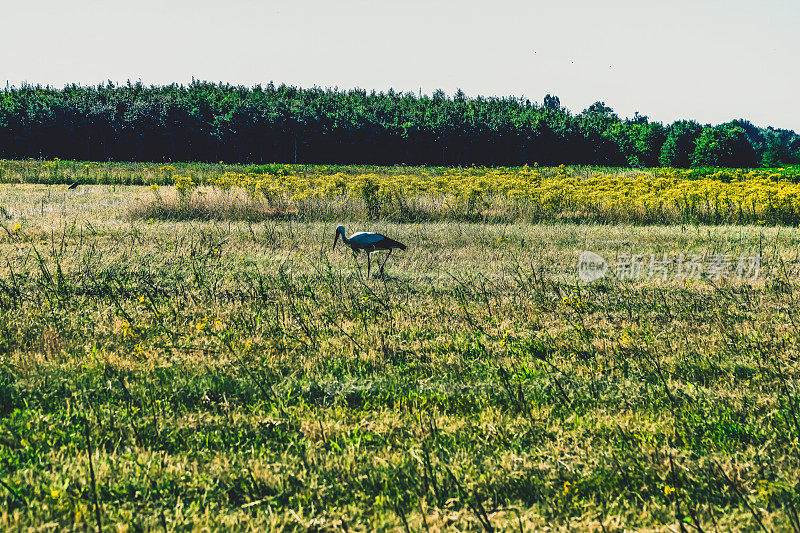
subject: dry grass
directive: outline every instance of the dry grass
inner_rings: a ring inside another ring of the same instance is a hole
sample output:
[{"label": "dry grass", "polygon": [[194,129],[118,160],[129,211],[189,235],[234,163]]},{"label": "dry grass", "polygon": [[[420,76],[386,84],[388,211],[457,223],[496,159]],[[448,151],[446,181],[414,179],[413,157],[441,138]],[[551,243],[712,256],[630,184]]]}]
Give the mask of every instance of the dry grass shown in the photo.
[{"label": "dry grass", "polygon": [[[409,245],[388,261],[386,278],[367,277],[365,265],[340,248],[332,252],[333,224],[292,219],[263,221],[131,220],[127,213],[147,198],[148,189],[99,186],[74,191],[21,185],[0,187],[0,202],[8,213],[0,239],[0,529],[83,529],[96,527],[87,449],[89,443],[102,522],[119,529],[438,530],[522,529],[652,531],[685,530],[788,530],[797,526],[800,431],[797,296],[799,231],[793,228],[552,224],[393,223],[340,220],[351,230],[379,230]],[[619,253],[764,253],[763,271],[754,283],[576,281],[577,255],[587,248],[610,258]]]}]

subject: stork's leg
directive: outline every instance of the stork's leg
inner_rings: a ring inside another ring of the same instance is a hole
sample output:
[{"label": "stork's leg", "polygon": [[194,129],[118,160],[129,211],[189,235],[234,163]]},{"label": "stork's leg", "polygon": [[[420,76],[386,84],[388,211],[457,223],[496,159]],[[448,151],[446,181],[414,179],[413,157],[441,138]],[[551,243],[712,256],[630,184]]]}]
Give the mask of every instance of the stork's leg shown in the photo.
[{"label": "stork's leg", "polygon": [[384,270],[384,266],[386,263],[393,250],[391,247],[389,250],[389,252],[381,265],[380,269],[380,273],[382,277],[383,276]]},{"label": "stork's leg", "polygon": [[368,251],[364,252],[366,253],[368,261],[368,278],[370,274],[370,252]]}]

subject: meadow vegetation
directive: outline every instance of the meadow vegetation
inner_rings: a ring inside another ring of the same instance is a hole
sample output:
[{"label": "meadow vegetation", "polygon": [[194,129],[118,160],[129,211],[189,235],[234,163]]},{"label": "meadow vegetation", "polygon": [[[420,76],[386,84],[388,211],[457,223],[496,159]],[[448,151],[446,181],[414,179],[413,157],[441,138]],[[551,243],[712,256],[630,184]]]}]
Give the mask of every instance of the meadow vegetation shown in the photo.
[{"label": "meadow vegetation", "polygon": [[[701,175],[572,168],[467,169],[175,166],[3,161],[0,196],[0,529],[84,529],[151,530],[239,529],[318,530],[665,530],[800,530],[800,380],[798,298],[800,234],[791,215],[797,208],[792,171],[709,171]],[[620,255],[759,255],[763,260],[757,279],[619,279],[611,275],[588,285],[575,276],[578,253],[589,249],[612,261]],[[382,231],[409,246],[388,261],[385,277],[367,276],[365,263],[345,250],[332,251],[334,219],[349,229]],[[737,199],[736,209],[701,196],[689,213],[667,195],[661,212],[646,196],[696,186]],[[372,179],[381,210],[372,211],[363,184]],[[82,182],[79,188],[31,183],[50,173],[52,183]],[[606,182],[615,184],[596,200],[588,196]],[[534,195],[549,187],[561,205]],[[227,200],[233,208],[225,216],[210,214]],[[411,216],[399,211],[398,200],[408,201]],[[470,211],[469,191],[480,190]]]},{"label": "meadow vegetation", "polygon": [[[320,165],[265,165],[98,163],[63,161],[0,161],[0,183],[53,183],[149,185],[151,194],[137,196],[140,204],[128,214],[135,217],[171,220],[247,220],[254,222],[279,218],[326,221],[350,218],[399,222],[464,221],[495,223],[559,221],[645,224],[708,223],[798,224],[800,217],[800,167],[790,166],[768,169],[681,169],[659,168],[641,170],[594,167],[515,167],[511,168],[375,167]],[[167,191],[158,190],[162,185],[173,185]]]}]

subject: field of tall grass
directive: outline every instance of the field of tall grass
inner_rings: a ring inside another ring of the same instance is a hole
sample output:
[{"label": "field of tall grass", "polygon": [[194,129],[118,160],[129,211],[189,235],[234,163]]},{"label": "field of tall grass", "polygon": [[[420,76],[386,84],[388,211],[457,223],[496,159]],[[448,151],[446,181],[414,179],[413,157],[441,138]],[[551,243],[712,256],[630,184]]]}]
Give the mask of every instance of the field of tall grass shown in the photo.
[{"label": "field of tall grass", "polygon": [[[800,530],[800,404],[799,229],[763,224],[654,223],[519,217],[419,216],[410,220],[370,211],[362,192],[318,199],[321,216],[312,216],[298,206],[314,200],[285,198],[287,211],[247,212],[256,204],[278,210],[277,197],[248,197],[248,183],[211,184],[228,174],[281,176],[281,169],[175,168],[170,181],[150,179],[144,166],[90,164],[89,176],[74,190],[15,177],[39,162],[2,162],[0,232],[0,529],[5,530],[410,530],[644,530],[653,531]],[[409,250],[391,255],[383,278],[345,249],[332,250],[335,221],[354,231],[380,231],[406,244]],[[654,258],[694,257],[704,270],[699,276],[645,275]],[[580,280],[577,259],[588,250],[608,260],[609,274],[590,284]],[[243,215],[199,216],[204,192],[218,206],[229,200]],[[614,276],[614,264],[635,256],[645,261],[641,276]],[[746,279],[732,275],[737,257],[760,257],[760,270]],[[354,182],[389,170],[336,169]],[[102,170],[133,175],[130,183],[100,183]],[[721,256],[732,262],[729,275],[709,275]]]},{"label": "field of tall grass", "polygon": [[[368,167],[309,165],[234,165],[210,164],[86,163],[70,161],[0,161],[0,183],[149,185],[154,194],[143,200],[133,214],[141,218],[257,221],[279,218],[326,221],[348,218],[408,222],[455,221],[498,223],[549,221],[650,224],[776,224],[797,225],[800,221],[800,167],[766,169],[677,169],[661,168],[640,170],[587,167],[442,168],[434,167]],[[159,190],[163,185],[174,186],[168,196]]]}]

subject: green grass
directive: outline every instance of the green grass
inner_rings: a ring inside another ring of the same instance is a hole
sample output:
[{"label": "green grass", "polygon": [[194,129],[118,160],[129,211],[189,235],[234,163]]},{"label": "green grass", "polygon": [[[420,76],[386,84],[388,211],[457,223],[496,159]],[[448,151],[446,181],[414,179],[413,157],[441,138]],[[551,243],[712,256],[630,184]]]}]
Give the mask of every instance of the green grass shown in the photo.
[{"label": "green grass", "polygon": [[[292,219],[260,222],[131,220],[128,214],[147,193],[146,187],[94,186],[70,191],[38,184],[0,187],[0,204],[8,210],[0,245],[0,530],[95,529],[95,500],[105,530],[264,530],[482,529],[679,530],[776,530],[799,528],[800,430],[797,229],[747,226],[652,226],[557,224],[388,223],[341,220],[351,230],[380,230],[409,246],[388,260],[385,278],[367,277],[364,261],[333,245],[333,224]],[[684,254],[764,252],[763,271],[754,283],[604,280],[588,285],[576,280],[577,254],[588,248],[610,259],[621,252]]]}]

